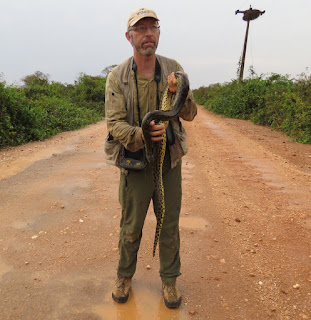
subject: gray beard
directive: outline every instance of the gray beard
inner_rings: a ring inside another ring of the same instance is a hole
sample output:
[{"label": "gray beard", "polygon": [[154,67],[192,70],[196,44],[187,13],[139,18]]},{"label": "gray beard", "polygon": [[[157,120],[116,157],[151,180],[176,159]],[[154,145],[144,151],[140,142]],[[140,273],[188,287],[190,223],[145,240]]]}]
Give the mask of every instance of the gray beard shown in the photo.
[{"label": "gray beard", "polygon": [[154,55],[156,51],[158,43],[154,43],[154,46],[150,47],[144,48],[140,46],[135,44],[133,40],[132,46],[141,54],[141,55],[149,57],[150,56]]},{"label": "gray beard", "polygon": [[142,55],[145,56],[151,56],[155,54],[157,47],[158,46],[150,47],[145,48],[145,49],[139,46],[135,46],[134,44],[135,49]]}]

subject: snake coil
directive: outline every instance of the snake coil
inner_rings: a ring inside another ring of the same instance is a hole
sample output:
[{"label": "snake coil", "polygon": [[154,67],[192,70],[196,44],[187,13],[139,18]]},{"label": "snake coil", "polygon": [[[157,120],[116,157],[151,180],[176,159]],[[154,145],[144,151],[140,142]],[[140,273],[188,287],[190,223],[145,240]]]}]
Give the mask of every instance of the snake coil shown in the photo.
[{"label": "snake coil", "polygon": [[145,141],[146,157],[152,168],[154,188],[155,188],[154,209],[157,222],[153,250],[153,256],[155,256],[156,247],[159,240],[165,214],[165,206],[164,189],[162,173],[164,159],[166,147],[166,133],[163,134],[163,140],[156,142],[151,141],[150,128],[150,122],[155,120],[155,123],[164,124],[178,116],[186,100],[189,89],[189,84],[188,77],[182,72],[178,71],[174,73],[177,80],[177,90],[176,94],[170,93],[168,86],[165,89],[160,106],[160,110],[153,111],[146,114],[142,121],[142,129]]}]

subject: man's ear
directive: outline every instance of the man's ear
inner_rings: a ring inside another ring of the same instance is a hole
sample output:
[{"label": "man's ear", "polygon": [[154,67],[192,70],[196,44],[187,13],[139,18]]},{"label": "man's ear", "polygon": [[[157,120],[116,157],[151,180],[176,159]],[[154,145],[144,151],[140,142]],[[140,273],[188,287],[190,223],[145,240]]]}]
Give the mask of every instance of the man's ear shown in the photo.
[{"label": "man's ear", "polygon": [[125,34],[126,37],[129,42],[131,43],[131,37],[129,32],[127,31]]}]

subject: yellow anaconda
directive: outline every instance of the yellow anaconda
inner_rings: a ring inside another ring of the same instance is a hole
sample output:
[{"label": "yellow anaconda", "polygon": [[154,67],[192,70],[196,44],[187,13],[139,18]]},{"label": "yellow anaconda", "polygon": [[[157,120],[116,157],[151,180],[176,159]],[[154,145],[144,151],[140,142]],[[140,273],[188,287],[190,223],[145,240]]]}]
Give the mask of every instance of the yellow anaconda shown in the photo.
[{"label": "yellow anaconda", "polygon": [[153,256],[155,256],[156,247],[159,240],[165,214],[165,207],[164,190],[162,174],[162,170],[166,147],[166,134],[163,135],[163,140],[158,142],[154,142],[151,140],[150,129],[150,122],[154,121],[157,123],[164,124],[177,116],[184,104],[189,90],[189,84],[188,77],[182,72],[174,72],[177,80],[177,90],[176,94],[172,94],[169,90],[168,86],[166,87],[161,101],[160,110],[153,111],[146,114],[142,121],[142,128],[145,140],[146,154],[147,159],[152,168],[155,193],[155,204],[154,206],[157,223],[153,249]]}]

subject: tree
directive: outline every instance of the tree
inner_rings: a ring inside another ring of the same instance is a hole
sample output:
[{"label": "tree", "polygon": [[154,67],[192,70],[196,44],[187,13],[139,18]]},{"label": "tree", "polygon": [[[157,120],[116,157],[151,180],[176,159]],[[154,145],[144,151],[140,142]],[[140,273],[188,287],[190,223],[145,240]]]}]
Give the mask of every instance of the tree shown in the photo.
[{"label": "tree", "polygon": [[49,79],[50,75],[42,73],[41,71],[36,71],[34,74],[30,75],[27,76],[21,79],[24,83],[26,87],[33,85],[48,85],[49,83]]},{"label": "tree", "polygon": [[109,73],[113,68],[117,66],[116,64],[112,65],[111,65],[102,70],[101,72],[105,78],[106,77],[107,77]]},{"label": "tree", "polygon": [[1,83],[5,84],[4,75],[4,73],[2,72],[0,72],[0,83]]}]

